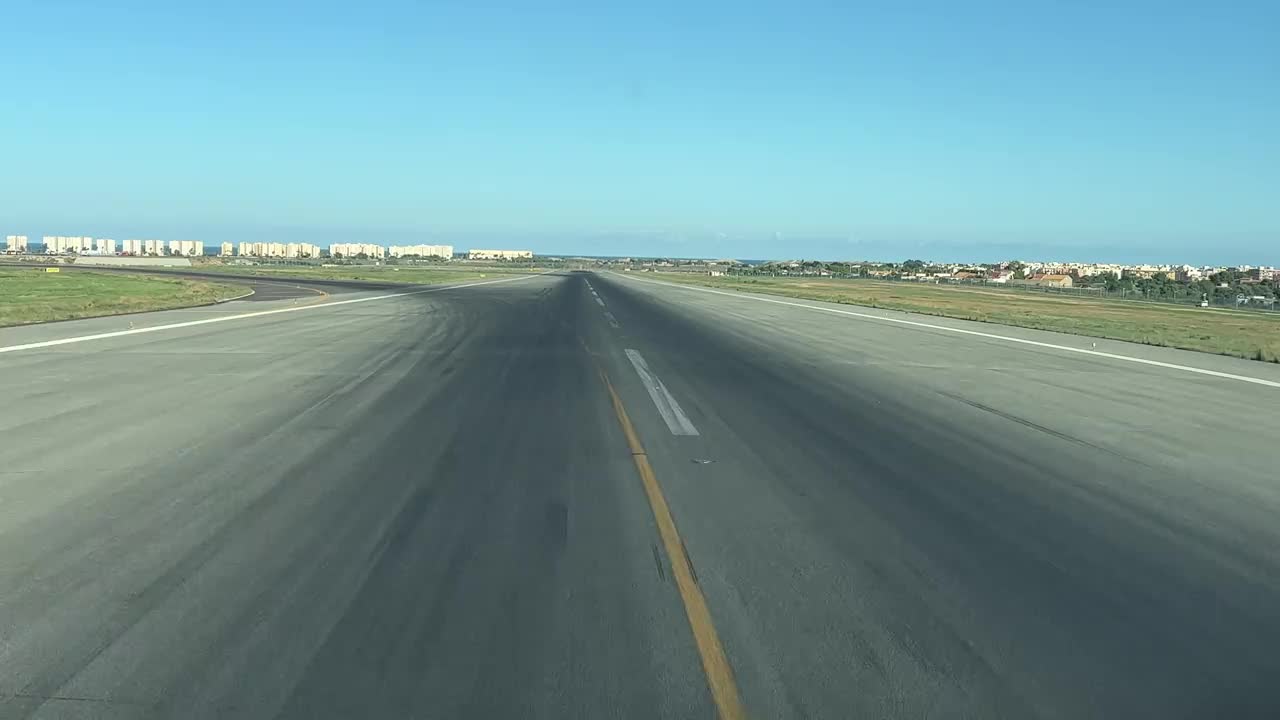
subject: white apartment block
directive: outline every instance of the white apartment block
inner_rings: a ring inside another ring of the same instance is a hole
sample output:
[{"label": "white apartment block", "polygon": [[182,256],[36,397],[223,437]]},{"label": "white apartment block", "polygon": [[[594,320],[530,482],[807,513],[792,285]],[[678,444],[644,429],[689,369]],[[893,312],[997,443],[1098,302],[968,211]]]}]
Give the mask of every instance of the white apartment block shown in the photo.
[{"label": "white apartment block", "polygon": [[308,243],[286,243],[242,242],[239,246],[239,255],[247,257],[282,258],[295,259],[316,258],[320,257],[320,246]]},{"label": "white apartment block", "polygon": [[363,254],[372,259],[383,259],[386,255],[386,248],[380,245],[364,243],[340,243],[330,245],[330,252],[333,257],[355,257]]},{"label": "white apartment block", "polygon": [[70,252],[93,252],[93,238],[86,236],[43,236],[46,254],[58,254]]},{"label": "white apartment block", "polygon": [[317,245],[306,243],[290,243],[285,246],[285,257],[293,259],[310,258],[318,258],[320,254],[320,249]]},{"label": "white apartment block", "polygon": [[114,239],[104,238],[100,238],[95,241],[96,251],[99,254],[112,255],[116,254],[117,243]]},{"label": "white apartment block", "polygon": [[469,253],[469,258],[473,260],[501,260],[532,259],[533,255],[532,251],[526,250],[501,250],[479,249],[472,249]]},{"label": "white apartment block", "polygon": [[143,243],[143,253],[147,255],[161,256],[165,254],[165,242],[162,240],[145,240]]},{"label": "white apartment block", "polygon": [[233,244],[229,242],[223,242],[220,246],[219,257],[229,257],[233,256],[234,250]]},{"label": "white apartment block", "polygon": [[6,238],[6,252],[11,253],[23,253],[27,251],[28,247],[28,237],[25,235],[8,235]]},{"label": "white apartment block", "polygon": [[122,242],[121,252],[131,255],[142,255],[144,252],[143,245],[143,241],[138,239],[127,239]]},{"label": "white apartment block", "polygon": [[190,256],[202,256],[204,253],[203,241],[177,240],[169,241],[169,251],[171,255]]},{"label": "white apartment block", "polygon": [[415,256],[426,257],[430,257],[434,256],[446,259],[452,259],[454,252],[454,248],[450,245],[433,245],[419,244],[421,245],[399,246],[391,246],[388,250],[389,257],[411,257]]}]

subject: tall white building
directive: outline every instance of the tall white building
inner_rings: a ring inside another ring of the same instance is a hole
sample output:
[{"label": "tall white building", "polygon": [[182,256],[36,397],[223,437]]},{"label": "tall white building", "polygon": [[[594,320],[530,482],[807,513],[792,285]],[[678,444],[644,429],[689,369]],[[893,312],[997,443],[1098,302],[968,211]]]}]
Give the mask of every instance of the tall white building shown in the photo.
[{"label": "tall white building", "polygon": [[233,255],[234,245],[230,242],[223,242],[220,246],[219,256],[224,257],[230,257]]},{"label": "tall white building", "polygon": [[6,252],[11,253],[23,253],[27,251],[28,247],[28,237],[25,235],[8,235],[6,238]]},{"label": "tall white building", "polygon": [[362,243],[341,243],[330,245],[330,254],[335,257],[342,257],[347,258],[356,257],[363,254],[372,259],[383,259],[386,255],[386,249],[382,246],[374,244]]},{"label": "tall white building", "polygon": [[114,239],[104,238],[100,238],[96,240],[95,247],[97,253],[114,255],[116,252],[116,242]]},{"label": "tall white building", "polygon": [[398,246],[391,246],[388,251],[389,257],[410,257],[415,256],[426,257],[430,257],[434,256],[446,259],[452,259],[454,252],[454,248],[450,245],[432,245],[420,244],[422,245]]},{"label": "tall white building", "polygon": [[143,241],[138,239],[127,239],[122,242],[121,251],[126,254],[133,255],[142,255],[144,252],[143,245]]},{"label": "tall white building", "polygon": [[143,243],[143,252],[147,255],[161,256],[165,254],[165,244],[163,240],[145,240]]}]

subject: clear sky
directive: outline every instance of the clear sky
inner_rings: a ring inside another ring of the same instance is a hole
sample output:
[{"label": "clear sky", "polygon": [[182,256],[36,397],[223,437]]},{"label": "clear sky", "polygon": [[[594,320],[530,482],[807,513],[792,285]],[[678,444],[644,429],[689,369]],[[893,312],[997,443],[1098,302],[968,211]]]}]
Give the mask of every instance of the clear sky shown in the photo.
[{"label": "clear sky", "polygon": [[819,2],[339,2],[83,2],[6,0],[0,19],[0,232],[226,240],[407,241],[523,246],[550,253],[771,257],[993,259],[1016,257],[1280,264],[1280,2],[1075,0]]}]

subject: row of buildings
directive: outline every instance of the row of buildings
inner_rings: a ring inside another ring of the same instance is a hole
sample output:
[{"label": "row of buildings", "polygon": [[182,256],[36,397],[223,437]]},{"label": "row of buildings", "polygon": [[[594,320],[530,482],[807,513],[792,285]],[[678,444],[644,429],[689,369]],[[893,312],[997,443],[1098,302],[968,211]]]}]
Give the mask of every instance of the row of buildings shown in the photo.
[{"label": "row of buildings", "polygon": [[331,244],[329,250],[331,257],[338,258],[362,258],[380,260],[386,258],[387,250],[384,246],[367,243],[340,243],[338,244]]},{"label": "row of buildings", "polygon": [[533,258],[533,251],[525,250],[503,250],[481,249],[471,249],[468,254],[469,259],[474,260],[529,260]]},{"label": "row of buildings", "polygon": [[[121,244],[112,239],[83,236],[43,236],[45,254],[87,254],[153,256],[175,255],[192,257],[205,255],[203,241],[124,240]],[[337,243],[329,246],[329,255],[336,258],[383,260],[387,258],[437,258],[448,260],[456,257],[453,245],[422,244],[385,246],[369,243]],[[292,259],[314,259],[322,257],[323,252],[320,246],[308,243],[245,242],[237,244],[222,242],[217,255],[224,257],[240,257]],[[467,254],[470,259],[487,260],[526,260],[534,258],[531,250],[510,250],[476,249]],[[7,235],[5,252],[12,254],[25,254],[31,250],[27,235]]]},{"label": "row of buildings", "polygon": [[[205,243],[197,240],[126,240],[119,244],[109,238],[81,236],[51,236],[47,233],[43,239],[46,255],[76,254],[81,255],[171,255],[198,256],[205,254]],[[453,245],[393,245],[389,247],[368,242],[339,242],[329,246],[329,255],[338,258],[381,260],[389,258],[434,258],[453,260]],[[303,259],[322,258],[321,246],[307,242],[241,242],[238,246],[224,241],[217,252],[220,257]],[[535,254],[530,250],[472,250],[466,255],[473,260],[531,260]],[[5,253],[22,254],[32,249],[25,234],[11,234],[5,237]]]},{"label": "row of buildings", "polygon": [[419,257],[424,258],[437,257],[445,260],[454,258],[454,248],[450,245],[440,245],[418,244],[420,245],[396,246],[390,246],[387,252],[388,256],[397,258],[406,257]]},{"label": "row of buildings", "polygon": [[[199,256],[204,254],[204,246],[202,241],[176,240],[169,241],[155,240],[127,239],[121,242],[108,238],[94,238],[90,236],[43,236],[43,253],[49,254],[114,255],[118,254],[143,256],[144,255],[159,256],[166,255]],[[6,239],[5,252],[11,254],[23,254],[31,251],[29,239],[26,235],[7,235]]]},{"label": "row of buildings", "polygon": [[297,259],[321,258],[321,248],[317,245],[306,243],[285,243],[243,242],[239,243],[238,251],[231,242],[223,242],[220,247],[219,256],[224,257],[240,256],[247,257]]},{"label": "row of buildings", "polygon": [[[437,257],[450,260],[454,255],[453,245],[421,245],[384,247],[380,245],[364,243],[340,243],[329,246],[329,254],[333,257],[354,258],[362,256],[368,259],[384,259],[388,257]],[[320,246],[308,243],[283,243],[243,242],[236,249],[232,243],[222,243],[219,255],[225,257],[239,256],[246,257],[297,259],[319,258],[323,255]]]},{"label": "row of buildings", "polygon": [[[424,258],[435,257],[448,260],[455,257],[454,247],[450,245],[433,245],[425,244],[387,247],[368,243],[343,243],[330,245],[329,251],[331,256],[337,258],[350,258],[363,257],[368,259],[405,258],[419,257]],[[472,260],[531,260],[534,252],[526,250],[473,249],[467,253],[467,257]]]},{"label": "row of buildings", "polygon": [[980,281],[997,284],[1011,283],[1069,287],[1087,280],[1108,274],[1117,278],[1154,279],[1160,276],[1179,282],[1194,282],[1207,279],[1226,271],[1232,271],[1245,280],[1266,281],[1280,278],[1280,270],[1267,266],[1205,266],[1175,265],[1027,262],[1009,262],[991,266],[956,264],[943,264],[913,272],[894,267],[878,267],[868,270],[868,275],[927,281]]},{"label": "row of buildings", "polygon": [[[1209,278],[1222,272],[1231,271],[1245,277],[1260,281],[1275,279],[1280,271],[1273,267],[1248,265],[1232,266],[1193,266],[1186,264],[1134,264],[1045,262],[1031,261],[1017,264],[1029,276],[1036,274],[1049,274],[1070,276],[1079,279],[1084,279],[1109,274],[1117,278],[1131,278],[1152,279],[1162,275],[1168,279],[1183,282],[1193,282]],[[996,267],[1001,270],[1010,270],[1016,265],[1011,262]]]}]

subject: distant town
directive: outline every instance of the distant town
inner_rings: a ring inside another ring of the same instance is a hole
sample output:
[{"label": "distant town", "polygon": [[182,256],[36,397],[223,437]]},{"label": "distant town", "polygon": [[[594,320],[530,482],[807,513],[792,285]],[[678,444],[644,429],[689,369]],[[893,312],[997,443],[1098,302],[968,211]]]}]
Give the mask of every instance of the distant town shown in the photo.
[{"label": "distant town", "polygon": [[1010,260],[994,263],[937,263],[916,259],[899,262],[790,260],[749,263],[733,260],[697,261],[667,259],[641,260],[626,258],[608,261],[624,270],[646,272],[694,272],[713,276],[741,277],[855,278],[917,283],[999,287],[1097,297],[1108,297],[1269,310],[1280,308],[1280,271],[1276,267],[1248,265],[1193,266],[1184,264],[1161,265]]},{"label": "distant town", "polygon": [[1092,279],[1163,279],[1180,282],[1195,282],[1226,273],[1257,281],[1273,281],[1280,272],[1276,267],[1247,265],[1194,266],[1183,264],[1131,264],[1034,261],[1012,260],[986,264],[956,263],[933,263],[922,260],[908,260],[898,263],[884,263],[867,261],[833,262],[795,260],[791,261],[771,261],[745,266],[736,260],[715,261],[726,271],[732,270],[741,274],[759,274],[817,276],[847,275],[923,281],[971,281],[992,284],[1017,283],[1057,287],[1071,287],[1081,284],[1089,285]]},{"label": "distant town", "polygon": [[[709,260],[658,258],[602,258],[538,256],[539,263],[601,266],[630,271],[703,273],[712,276],[749,276],[860,278],[941,284],[978,284],[1218,305],[1277,307],[1280,296],[1280,269],[1265,265],[1195,266],[1184,264],[1134,264],[1013,260],[991,263],[944,263],[913,259],[900,262],[796,260],[771,261]],[[43,236],[40,244],[31,243],[26,235],[7,235],[5,254],[64,261],[73,257],[83,264],[186,264],[197,258],[218,258],[229,262],[376,263],[465,260],[533,262],[535,256],[532,250],[476,249],[459,252],[450,244],[383,245],[371,243],[334,243],[325,248],[312,243],[224,242],[214,247],[197,240],[114,239],[85,236]]]}]

